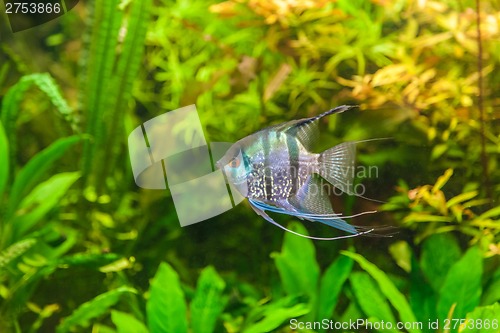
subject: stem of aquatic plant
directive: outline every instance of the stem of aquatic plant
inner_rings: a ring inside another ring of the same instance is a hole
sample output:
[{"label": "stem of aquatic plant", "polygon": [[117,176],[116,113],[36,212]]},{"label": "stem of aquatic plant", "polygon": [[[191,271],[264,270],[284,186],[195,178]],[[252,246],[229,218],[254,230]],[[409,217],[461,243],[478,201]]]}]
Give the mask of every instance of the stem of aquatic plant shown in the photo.
[{"label": "stem of aquatic plant", "polygon": [[484,176],[483,180],[487,196],[492,203],[493,197],[489,176],[488,161],[486,151],[485,119],[484,112],[483,97],[484,93],[483,89],[482,70],[483,66],[482,61],[482,41],[480,23],[480,0],[476,0],[476,15],[477,33],[478,55],[478,60],[477,64],[478,70],[478,100],[479,120],[480,124],[481,146],[481,162]]}]

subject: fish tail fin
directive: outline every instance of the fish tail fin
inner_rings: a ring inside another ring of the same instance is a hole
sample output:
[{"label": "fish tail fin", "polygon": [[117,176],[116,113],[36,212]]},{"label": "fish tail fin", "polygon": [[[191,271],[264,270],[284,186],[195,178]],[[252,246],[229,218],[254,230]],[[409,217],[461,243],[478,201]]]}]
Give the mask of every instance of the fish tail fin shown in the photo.
[{"label": "fish tail fin", "polygon": [[331,184],[345,193],[352,195],[354,194],[355,163],[356,149],[356,141],[345,142],[327,150],[321,153],[318,158],[318,168],[317,173]]}]

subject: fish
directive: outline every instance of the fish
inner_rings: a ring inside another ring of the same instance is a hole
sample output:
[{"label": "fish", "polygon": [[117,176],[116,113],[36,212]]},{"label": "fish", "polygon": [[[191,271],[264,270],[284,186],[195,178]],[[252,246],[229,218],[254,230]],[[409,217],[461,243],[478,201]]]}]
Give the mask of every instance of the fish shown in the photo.
[{"label": "fish", "polygon": [[[357,195],[353,188],[356,149],[356,145],[363,141],[351,141],[341,143],[320,153],[313,153],[313,147],[319,137],[319,120],[327,116],[341,113],[356,107],[352,105],[342,105],[313,117],[290,121],[265,128],[241,139],[232,145],[216,164],[223,172],[227,182],[248,200],[252,208],[258,215],[279,228],[302,237],[317,240],[333,240],[358,236],[372,232],[374,229],[349,224],[344,220],[376,211],[370,211],[348,216],[334,212],[329,196],[324,190],[322,178],[341,191],[350,195]],[[289,229],[274,221],[266,212],[271,212],[286,215],[313,222],[318,222],[343,231],[348,234],[335,237],[318,237],[301,234]]]}]

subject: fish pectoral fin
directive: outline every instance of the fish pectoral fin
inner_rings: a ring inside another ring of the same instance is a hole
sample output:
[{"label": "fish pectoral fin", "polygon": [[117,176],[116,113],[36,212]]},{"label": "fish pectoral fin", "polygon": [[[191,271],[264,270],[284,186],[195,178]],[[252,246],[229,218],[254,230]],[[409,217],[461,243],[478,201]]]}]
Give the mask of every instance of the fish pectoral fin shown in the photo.
[{"label": "fish pectoral fin", "polygon": [[340,214],[335,214],[332,207],[328,194],[323,189],[323,185],[317,176],[312,175],[308,177],[303,186],[299,190],[295,196],[291,197],[288,201],[296,210],[295,216],[304,218],[310,221],[322,223],[334,228],[353,234],[357,234],[359,231],[353,226],[349,224],[342,219]]},{"label": "fish pectoral fin", "polygon": [[272,223],[275,223],[270,216],[269,218],[269,216],[262,207],[260,202],[257,202],[253,200],[249,199],[249,202],[252,208],[255,212],[258,215],[262,217]]},{"label": "fish pectoral fin", "polygon": [[285,210],[282,208],[276,207],[257,200],[249,199],[250,204],[251,204],[254,209],[256,208],[263,211],[269,211],[277,213],[287,214],[286,210]]},{"label": "fish pectoral fin", "polygon": [[328,194],[325,190],[324,185],[321,180],[317,175],[310,175],[299,189],[296,194],[287,200],[290,205],[298,212],[319,215],[336,215],[333,210]]}]

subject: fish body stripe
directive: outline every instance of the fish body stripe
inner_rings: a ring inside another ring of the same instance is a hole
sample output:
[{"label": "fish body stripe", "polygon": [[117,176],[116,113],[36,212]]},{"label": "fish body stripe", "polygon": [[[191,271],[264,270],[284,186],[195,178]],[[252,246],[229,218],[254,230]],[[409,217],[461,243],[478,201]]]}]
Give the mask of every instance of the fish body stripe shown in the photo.
[{"label": "fish body stripe", "polygon": [[263,136],[263,141],[262,141],[264,153],[264,196],[267,200],[271,199],[272,195],[273,181],[271,163],[270,159],[271,147],[271,132],[266,130]]},{"label": "fish body stripe", "polygon": [[286,142],[288,150],[289,160],[289,169],[291,180],[291,185],[288,195],[297,193],[299,178],[298,180],[299,164],[299,148],[296,139],[291,135],[286,135]]}]

